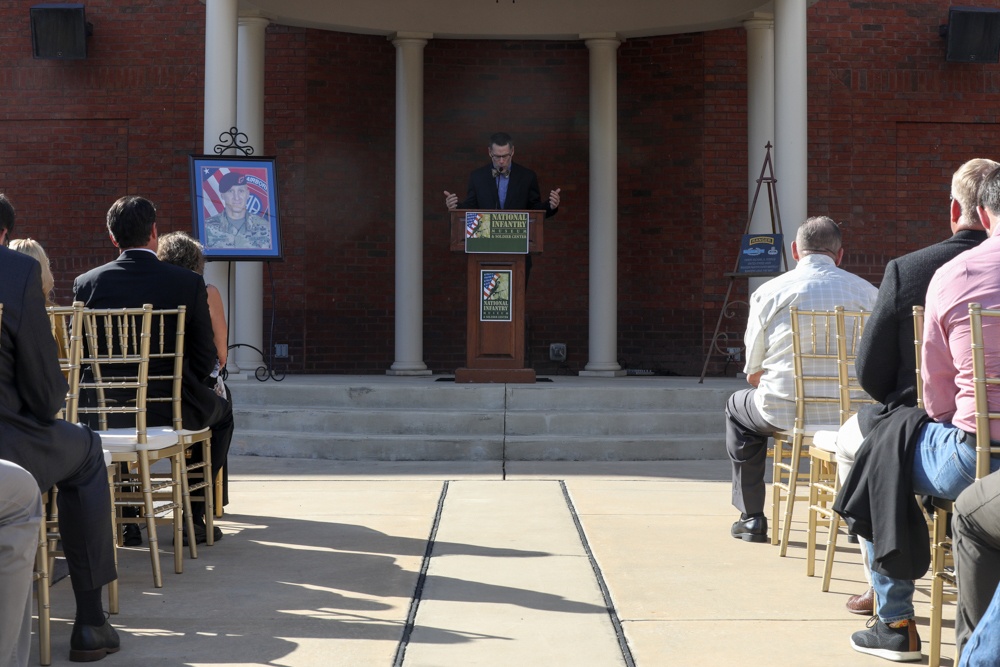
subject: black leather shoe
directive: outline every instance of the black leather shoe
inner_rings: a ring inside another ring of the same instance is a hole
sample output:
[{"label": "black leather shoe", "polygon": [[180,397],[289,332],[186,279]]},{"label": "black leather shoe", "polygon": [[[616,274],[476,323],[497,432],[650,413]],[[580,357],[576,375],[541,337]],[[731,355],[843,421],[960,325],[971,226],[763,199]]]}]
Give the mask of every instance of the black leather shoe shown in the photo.
[{"label": "black leather shoe", "polygon": [[731,534],[734,538],[740,539],[751,542],[763,542],[767,541],[767,520],[765,516],[761,515],[755,515],[749,516],[741,515],[741,518],[732,525]]},{"label": "black leather shoe", "polygon": [[142,540],[140,528],[137,524],[125,524],[123,531],[123,545],[127,547],[134,547],[142,545]]},{"label": "black leather shoe", "polygon": [[120,650],[120,640],[117,633],[108,620],[101,626],[90,626],[75,622],[71,636],[69,660],[73,662],[90,662],[103,659],[107,654],[115,653]]},{"label": "black leather shoe", "polygon": [[[202,544],[207,542],[207,531],[206,526],[195,523],[194,526],[194,532],[197,544]],[[213,531],[214,541],[217,542],[223,538],[223,534],[220,528],[216,526],[213,526]],[[183,546],[188,546],[189,542],[186,528],[183,532]]]}]

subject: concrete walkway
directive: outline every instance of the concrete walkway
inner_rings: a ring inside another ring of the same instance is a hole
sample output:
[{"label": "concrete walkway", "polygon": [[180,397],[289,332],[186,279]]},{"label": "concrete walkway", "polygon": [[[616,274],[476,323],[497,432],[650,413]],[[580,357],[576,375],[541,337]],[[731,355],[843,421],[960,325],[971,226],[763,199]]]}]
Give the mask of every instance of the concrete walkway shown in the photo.
[{"label": "concrete walkway", "polygon": [[[842,608],[847,596],[865,589],[856,546],[842,539],[830,593],[821,592],[821,579],[805,577],[805,510],[798,512],[787,558],[779,558],[777,547],[734,540],[727,534],[736,513],[730,505],[727,461],[600,463],[500,463],[350,463],[314,460],[231,457],[231,501],[221,525],[226,537],[213,547],[201,546],[198,560],[185,559],[185,573],[176,576],[165,557],[164,588],[154,589],[146,550],[120,549],[121,613],[111,618],[122,638],[122,650],[100,664],[125,666],[246,665],[381,667],[492,667],[845,666],[890,664],[852,651],[848,637],[866,621]],[[67,665],[74,602],[68,579],[53,586],[53,665]],[[918,583],[917,612],[927,656],[927,580]],[[943,664],[950,664],[954,638],[946,628]],[[167,529],[160,543],[171,548]]]}]

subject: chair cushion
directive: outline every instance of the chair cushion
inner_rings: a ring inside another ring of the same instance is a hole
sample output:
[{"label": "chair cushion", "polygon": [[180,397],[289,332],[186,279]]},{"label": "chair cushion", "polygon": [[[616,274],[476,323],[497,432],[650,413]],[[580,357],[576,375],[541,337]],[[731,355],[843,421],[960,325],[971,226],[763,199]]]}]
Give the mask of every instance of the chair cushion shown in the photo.
[{"label": "chair cushion", "polygon": [[837,441],[839,433],[837,430],[819,430],[814,433],[812,441],[813,446],[831,452],[836,452]]},{"label": "chair cushion", "polygon": [[156,427],[147,429],[147,444],[139,446],[135,428],[110,429],[103,431],[95,431],[101,438],[103,448],[112,453],[144,450],[160,450],[174,445],[178,443],[177,433],[169,427]]}]

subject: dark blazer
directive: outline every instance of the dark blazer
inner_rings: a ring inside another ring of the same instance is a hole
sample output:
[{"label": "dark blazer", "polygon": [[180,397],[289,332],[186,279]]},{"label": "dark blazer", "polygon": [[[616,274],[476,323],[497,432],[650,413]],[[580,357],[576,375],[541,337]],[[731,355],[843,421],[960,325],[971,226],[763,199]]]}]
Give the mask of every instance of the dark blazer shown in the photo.
[{"label": "dark blazer", "polygon": [[0,327],[0,458],[17,463],[32,474],[43,492],[58,484],[58,503],[62,543],[74,590],[80,591],[98,588],[117,578],[113,546],[113,535],[108,517],[111,510],[106,471],[100,440],[89,428],[53,418],[65,401],[67,383],[60,369],[57,349],[46,312],[39,263],[29,256],[0,247],[0,301],[4,305]]},{"label": "dark blazer", "polygon": [[896,406],[916,406],[916,366],[912,308],[916,305],[924,305],[927,288],[936,270],[961,253],[978,245],[987,238],[985,231],[958,231],[947,240],[892,260],[887,264],[874,307],[860,342],[856,362],[857,377],[865,391],[881,405],[865,405],[859,412],[859,425],[863,434],[867,435],[874,427],[875,422]]},{"label": "dark blazer", "polygon": [[930,563],[929,534],[926,520],[913,492],[913,462],[920,431],[930,419],[922,409],[901,407],[879,422],[857,452],[856,459],[835,501],[833,509],[842,516],[852,532],[874,543],[875,560],[871,565],[873,570],[887,576],[899,579],[918,579],[925,574]]},{"label": "dark blazer", "polygon": [[[558,209],[552,209],[547,200],[541,201],[536,172],[513,162],[510,167],[510,174],[505,204],[503,208],[514,210],[545,210],[547,218],[555,215]],[[460,208],[471,209],[501,209],[496,179],[492,175],[492,165],[487,165],[473,171],[470,176],[466,200],[460,203]]]},{"label": "dark blazer", "polygon": [[[144,249],[128,249],[115,260],[81,275],[74,282],[74,296],[89,308],[140,307],[148,302],[156,309],[172,309],[181,305],[186,306],[184,352],[183,400],[182,404],[184,427],[196,429],[211,425],[217,397],[206,381],[214,369],[217,357],[207,299],[206,286],[201,276],[189,270],[160,261],[153,253]],[[169,425],[170,409],[167,403],[154,403],[149,406],[149,425]],[[167,396],[171,393],[167,383],[150,384],[149,393],[153,396]],[[173,331],[167,331],[168,339],[173,341]]]},{"label": "dark blazer", "polygon": [[0,319],[0,457],[16,462],[34,475],[41,489],[48,490],[62,475],[48,461],[53,455],[57,456],[64,423],[53,419],[65,401],[67,384],[59,366],[57,349],[46,313],[38,262],[29,256],[0,247],[0,301],[4,305]]}]

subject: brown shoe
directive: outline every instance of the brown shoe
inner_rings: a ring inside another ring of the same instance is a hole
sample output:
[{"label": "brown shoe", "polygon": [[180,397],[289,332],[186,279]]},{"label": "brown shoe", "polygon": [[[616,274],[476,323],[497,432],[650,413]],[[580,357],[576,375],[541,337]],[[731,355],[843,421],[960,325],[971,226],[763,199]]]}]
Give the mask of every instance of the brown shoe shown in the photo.
[{"label": "brown shoe", "polygon": [[851,613],[866,616],[872,616],[874,612],[874,590],[870,586],[864,593],[849,597],[845,605],[846,609]]}]

